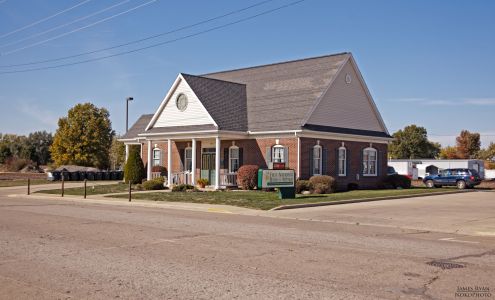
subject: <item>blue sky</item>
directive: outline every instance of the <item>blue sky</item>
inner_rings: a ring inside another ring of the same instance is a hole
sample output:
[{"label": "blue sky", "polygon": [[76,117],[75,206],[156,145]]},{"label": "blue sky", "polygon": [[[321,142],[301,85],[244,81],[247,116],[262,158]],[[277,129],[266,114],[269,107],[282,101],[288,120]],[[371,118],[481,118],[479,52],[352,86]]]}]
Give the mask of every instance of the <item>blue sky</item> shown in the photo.
[{"label": "blue sky", "polygon": [[[353,54],[391,133],[409,124],[416,124],[426,127],[432,139],[445,145],[455,143],[455,136],[463,129],[480,132],[484,146],[490,141],[495,141],[495,44],[495,1],[418,1],[377,0],[373,1],[343,1],[307,0],[293,6],[237,24],[201,35],[127,55],[68,67],[31,72],[0,75],[0,132],[25,134],[37,130],[56,131],[57,119],[76,103],[88,101],[109,109],[114,129],[121,134],[125,126],[125,97],[132,96],[136,99],[130,106],[131,124],[141,114],[154,112],[179,72],[195,74],[348,51]],[[262,0],[237,1],[93,0],[0,0],[0,66],[44,60],[105,48],[188,25],[257,3]],[[83,56],[75,59],[30,66],[0,68],[0,72],[58,65],[62,63],[91,59],[192,34],[289,3],[296,0],[274,0],[244,12],[140,44]],[[79,4],[81,5],[42,22],[36,22]],[[33,25],[23,30],[17,29]]]}]

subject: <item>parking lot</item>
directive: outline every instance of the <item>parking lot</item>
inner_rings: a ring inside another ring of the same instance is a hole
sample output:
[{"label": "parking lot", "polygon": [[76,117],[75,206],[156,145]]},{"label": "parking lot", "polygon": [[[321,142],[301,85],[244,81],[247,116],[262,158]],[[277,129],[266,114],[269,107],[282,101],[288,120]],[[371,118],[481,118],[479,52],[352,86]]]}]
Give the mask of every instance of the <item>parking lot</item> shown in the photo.
[{"label": "parking lot", "polygon": [[465,193],[431,196],[407,199],[398,199],[382,201],[300,209],[272,212],[275,216],[308,220],[367,225],[402,228],[480,236],[495,236],[495,191],[477,191]]}]

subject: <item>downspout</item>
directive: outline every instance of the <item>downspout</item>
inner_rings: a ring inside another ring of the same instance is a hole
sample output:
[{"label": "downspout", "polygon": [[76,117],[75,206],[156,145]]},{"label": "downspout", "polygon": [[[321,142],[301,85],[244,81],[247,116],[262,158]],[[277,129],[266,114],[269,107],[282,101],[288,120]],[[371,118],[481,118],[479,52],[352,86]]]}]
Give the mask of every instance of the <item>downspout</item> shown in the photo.
[{"label": "downspout", "polygon": [[301,160],[300,151],[301,143],[300,138],[297,134],[297,132],[294,132],[294,133],[297,138],[297,166],[296,179],[299,179],[300,177],[300,166]]}]

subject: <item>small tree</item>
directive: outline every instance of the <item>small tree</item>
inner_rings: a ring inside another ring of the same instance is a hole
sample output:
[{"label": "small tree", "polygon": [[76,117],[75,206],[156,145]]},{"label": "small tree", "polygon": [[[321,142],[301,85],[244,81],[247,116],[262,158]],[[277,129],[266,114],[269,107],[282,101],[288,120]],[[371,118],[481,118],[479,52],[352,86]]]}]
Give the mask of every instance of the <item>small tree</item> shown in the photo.
[{"label": "small tree", "polygon": [[109,150],[111,147],[113,137],[115,133],[112,129],[108,110],[104,108],[99,108],[89,102],[82,104],[78,104],[69,110],[67,117],[60,118],[58,122],[58,128],[53,139],[53,143],[50,147],[52,158],[57,165],[68,164],[74,164],[84,166],[91,166],[103,169],[108,168],[110,163],[109,156]]},{"label": "small tree", "polygon": [[118,137],[113,137],[112,143],[109,156],[110,156],[110,167],[113,169],[118,169],[124,165],[125,161],[125,146],[123,142],[119,141],[118,142]]},{"label": "small tree", "polygon": [[480,137],[480,133],[472,133],[467,130],[462,130],[459,136],[456,138],[457,150],[459,156],[464,159],[475,158],[480,150],[480,144],[481,146]]},{"label": "small tree", "polygon": [[458,154],[457,148],[453,146],[448,146],[446,147],[441,149],[439,156],[439,158],[444,159],[458,159],[460,158]]},{"label": "small tree", "polygon": [[133,184],[138,184],[142,183],[142,182],[145,177],[145,170],[144,165],[139,153],[135,148],[131,148],[127,162],[124,169],[124,174],[125,182],[127,183],[131,182]]},{"label": "small tree", "polygon": [[394,140],[389,147],[390,157],[399,159],[420,158],[433,158],[437,156],[440,150],[440,145],[437,143],[430,142],[427,137],[427,130],[423,127],[413,125],[409,125],[393,134]]}]

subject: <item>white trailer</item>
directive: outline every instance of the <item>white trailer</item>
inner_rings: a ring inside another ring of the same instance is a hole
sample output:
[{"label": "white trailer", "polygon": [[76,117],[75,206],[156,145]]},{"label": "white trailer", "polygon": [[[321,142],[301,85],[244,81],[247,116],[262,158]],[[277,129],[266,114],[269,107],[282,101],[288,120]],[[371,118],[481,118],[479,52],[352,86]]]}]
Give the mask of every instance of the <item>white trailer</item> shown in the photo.
[{"label": "white trailer", "polygon": [[481,178],[485,178],[484,164],[483,160],[471,159],[391,159],[388,163],[389,165],[394,167],[399,174],[403,175],[410,176],[414,179],[423,178],[428,175],[432,174],[436,174],[439,170],[457,168],[465,168],[477,170]]}]

